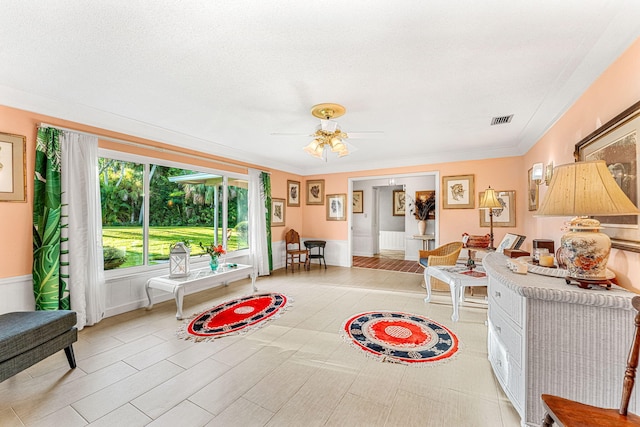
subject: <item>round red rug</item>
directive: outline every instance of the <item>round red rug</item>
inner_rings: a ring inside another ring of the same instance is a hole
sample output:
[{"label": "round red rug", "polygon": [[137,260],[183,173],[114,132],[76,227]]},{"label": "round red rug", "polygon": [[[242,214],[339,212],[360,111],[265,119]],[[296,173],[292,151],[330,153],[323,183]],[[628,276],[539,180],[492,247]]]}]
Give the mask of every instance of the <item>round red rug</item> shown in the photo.
[{"label": "round red rug", "polygon": [[178,331],[178,338],[198,341],[209,340],[232,334],[249,331],[254,328],[262,326],[265,322],[278,316],[287,305],[288,301],[287,296],[277,293],[251,295],[226,302],[196,315],[191,319],[186,321]]},{"label": "round red rug", "polygon": [[459,341],[456,335],[445,327],[425,317],[413,314],[398,312],[375,311],[356,315],[346,321],[342,329],[342,334],[348,341],[368,354],[383,361],[395,363],[413,364],[441,362],[450,358],[458,351]]}]

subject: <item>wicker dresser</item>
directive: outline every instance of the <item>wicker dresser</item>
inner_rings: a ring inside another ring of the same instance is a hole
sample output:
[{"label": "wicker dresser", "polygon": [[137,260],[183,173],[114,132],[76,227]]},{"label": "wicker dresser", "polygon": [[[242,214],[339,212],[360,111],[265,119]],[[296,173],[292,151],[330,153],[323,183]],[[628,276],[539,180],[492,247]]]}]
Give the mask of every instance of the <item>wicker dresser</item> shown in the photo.
[{"label": "wicker dresser", "polygon": [[[614,286],[611,290],[599,289],[586,290],[565,283],[564,279],[531,274],[521,275],[513,273],[506,267],[507,258],[503,254],[491,253],[483,261],[488,277],[489,310],[488,347],[489,359],[496,377],[522,419],[522,425],[537,426],[542,422],[543,412],[540,396],[544,393],[557,395],[592,405],[615,408],[619,405],[626,362],[632,338],[634,313],[630,300],[635,294]],[[640,393],[635,392],[629,410],[637,414],[640,405]]]}]

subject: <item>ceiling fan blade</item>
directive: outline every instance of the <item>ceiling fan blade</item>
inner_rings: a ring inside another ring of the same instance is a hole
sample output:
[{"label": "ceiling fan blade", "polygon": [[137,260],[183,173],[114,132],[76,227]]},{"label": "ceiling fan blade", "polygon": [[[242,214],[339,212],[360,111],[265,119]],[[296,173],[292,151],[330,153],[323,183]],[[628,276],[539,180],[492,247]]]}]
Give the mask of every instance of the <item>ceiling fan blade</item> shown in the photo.
[{"label": "ceiling fan blade", "polygon": [[384,138],[384,131],[363,131],[359,132],[346,132],[348,136],[348,138],[353,139],[377,139]]}]

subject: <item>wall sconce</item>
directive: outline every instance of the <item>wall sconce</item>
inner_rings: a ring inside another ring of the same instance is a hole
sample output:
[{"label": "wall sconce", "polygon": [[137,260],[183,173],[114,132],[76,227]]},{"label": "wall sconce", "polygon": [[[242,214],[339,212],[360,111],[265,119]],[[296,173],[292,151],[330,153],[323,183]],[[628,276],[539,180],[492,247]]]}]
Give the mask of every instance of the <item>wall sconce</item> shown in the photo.
[{"label": "wall sconce", "polygon": [[553,175],[553,162],[550,162],[545,169],[543,163],[537,163],[533,164],[532,169],[532,180],[539,186],[544,182],[546,186],[549,186],[551,179]]}]

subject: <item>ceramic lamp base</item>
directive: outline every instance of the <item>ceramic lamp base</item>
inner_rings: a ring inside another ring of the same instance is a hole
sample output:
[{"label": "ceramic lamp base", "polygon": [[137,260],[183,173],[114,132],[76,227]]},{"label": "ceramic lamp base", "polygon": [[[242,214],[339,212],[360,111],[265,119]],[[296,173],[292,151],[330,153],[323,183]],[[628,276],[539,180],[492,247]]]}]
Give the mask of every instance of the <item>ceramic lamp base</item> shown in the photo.
[{"label": "ceramic lamp base", "polygon": [[562,255],[568,270],[568,276],[578,281],[607,281],[606,268],[611,246],[610,238],[606,234],[599,232],[600,224],[598,220],[581,218],[572,220],[570,231],[564,234],[561,239]]}]

